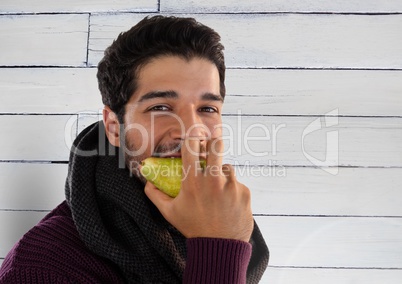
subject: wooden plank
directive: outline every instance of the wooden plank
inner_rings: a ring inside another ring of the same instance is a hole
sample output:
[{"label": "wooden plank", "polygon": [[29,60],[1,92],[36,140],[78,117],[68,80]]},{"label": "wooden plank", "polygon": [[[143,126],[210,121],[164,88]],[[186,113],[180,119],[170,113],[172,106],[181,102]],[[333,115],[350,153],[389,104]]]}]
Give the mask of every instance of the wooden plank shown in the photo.
[{"label": "wooden plank", "polygon": [[[254,214],[287,215],[377,216],[402,216],[402,209],[400,205],[402,182],[402,169],[350,168],[340,168],[338,175],[331,175],[321,169],[315,168],[287,168],[283,170],[266,167],[236,167],[236,171],[238,180],[248,186],[252,193],[252,205]],[[64,185],[67,173],[67,164],[7,163],[1,163],[0,168],[0,209],[21,210],[51,210],[64,199]]]},{"label": "wooden plank", "polygon": [[150,16],[153,14],[131,14],[129,15],[120,14],[116,15],[92,15],[91,18],[90,32],[88,52],[88,62],[89,66],[96,66],[103,56],[106,48],[111,45],[113,41],[120,33],[129,29],[141,20],[146,16]]},{"label": "wooden plank", "polygon": [[8,209],[9,210],[50,210],[56,207],[65,197],[65,193],[64,188],[67,175],[67,169],[68,165],[64,164],[47,164],[25,163],[0,163],[0,197],[0,210]]},{"label": "wooden plank", "polygon": [[[240,110],[242,114],[265,115],[322,115],[334,108],[339,108],[339,115],[364,116],[402,116],[402,72],[389,71],[333,70],[278,70],[256,69],[228,69],[226,78],[227,94],[224,107],[224,114],[236,114]],[[0,91],[2,102],[0,106],[0,113],[60,113],[97,112],[103,107],[96,77],[97,68],[1,68],[0,73]]]},{"label": "wooden plank", "polygon": [[31,228],[37,224],[48,212],[22,211],[0,211],[0,257],[4,258],[17,241]]},{"label": "wooden plank", "polygon": [[402,218],[341,218],[335,217],[331,218],[325,217],[255,217],[271,250],[270,265],[275,266],[295,267],[346,268],[367,268],[402,269]]},{"label": "wooden plank", "polygon": [[[225,143],[224,161],[237,165],[267,165],[272,166],[276,165],[295,166],[352,166],[401,167],[402,161],[402,133],[402,118],[377,118],[343,117],[329,116],[325,118],[305,117],[225,116],[223,120],[223,139]],[[337,170],[327,169],[335,175]]]},{"label": "wooden plank", "polygon": [[161,1],[161,12],[205,13],[224,13],[265,12],[325,12],[358,13],[373,12],[371,13],[390,12],[402,12],[402,3],[397,0],[385,1],[367,0],[363,1],[355,0],[349,1],[345,0],[331,1],[322,1],[292,0],[288,1],[274,0],[267,1],[263,0],[243,1],[230,0],[216,1],[211,0],[201,1],[189,0],[191,1],[181,0],[171,0],[167,1]]},{"label": "wooden plank", "polygon": [[72,12],[158,12],[158,1],[156,0],[148,1],[150,0],[133,0],[135,1],[117,0],[112,1],[104,0],[99,0],[95,1],[87,0],[72,0],[50,1],[43,0],[34,2],[27,0],[22,0],[18,1],[12,0],[2,0],[0,11],[0,13],[52,13],[63,12],[61,13]]},{"label": "wooden plank", "polygon": [[44,115],[2,115],[0,118],[0,130],[3,135],[0,138],[0,160],[4,161],[13,160],[17,161],[22,160],[53,161],[63,161],[68,160],[70,147],[72,143],[72,139],[76,136],[76,120],[75,116],[63,115],[50,116]]},{"label": "wooden plank", "polygon": [[284,168],[264,167],[236,167],[236,175],[238,180],[250,188],[252,195],[252,206],[254,214],[291,215],[323,215],[342,216],[346,215],[353,216],[402,216],[401,202],[402,198],[402,169],[396,168],[340,168],[338,175],[332,175],[319,168],[294,168],[288,167]]},{"label": "wooden plank", "polygon": [[381,283],[394,284],[399,284],[402,277],[402,270],[388,270],[366,269],[330,269],[308,268],[284,268],[268,267],[260,282],[262,284],[292,284],[296,283],[301,284],[337,284],[341,283],[343,284],[347,283],[360,284],[377,284]]},{"label": "wooden plank", "polygon": [[28,66],[32,65],[39,66],[86,66],[88,27],[88,22],[89,16],[84,14],[67,14],[65,15],[48,15],[0,16],[0,33],[5,40],[0,42],[0,66]]},{"label": "wooden plank", "polygon": [[71,113],[95,111],[103,108],[102,100],[98,88],[95,68],[5,68],[0,70],[0,91],[2,103],[0,106],[0,113]]},{"label": "wooden plank", "polygon": [[[372,118],[330,117],[326,118],[327,123],[335,123],[326,127],[324,121],[320,130],[313,127],[321,127],[320,118],[310,117],[251,117],[245,116],[231,117],[224,117],[223,124],[223,139],[226,145],[224,161],[236,165],[255,165],[314,166],[349,166],[402,167],[402,161],[402,143],[401,118]],[[0,130],[4,133],[9,133],[0,138],[0,160],[44,160],[56,161],[68,159],[69,149],[76,134],[76,117],[67,115],[53,116],[44,115],[30,116],[1,115],[0,120]],[[78,122],[78,129],[83,129]]]},{"label": "wooden plank", "polygon": [[297,115],[321,115],[332,109],[339,108],[339,115],[364,116],[402,116],[402,72],[388,71],[334,70],[275,70],[253,69],[228,69],[226,78],[227,94],[224,106],[224,113],[236,114],[239,109],[244,114],[286,115],[290,114]]},{"label": "wooden plank", "polygon": [[[224,116],[222,125],[223,131],[223,139],[225,144],[224,161],[237,166],[241,165],[252,166],[256,165],[273,166],[298,166],[331,167],[335,166],[358,167],[402,167],[402,161],[402,145],[402,118],[387,118],[337,117],[329,116],[325,118],[315,117],[301,117],[241,116]],[[88,116],[84,126],[79,119],[78,126],[79,131],[89,124],[98,120],[98,116]],[[334,174],[338,173],[339,168],[325,168],[327,173]]]},{"label": "wooden plank", "polygon": [[[402,38],[399,33],[402,28],[402,15],[376,15],[372,16],[352,15],[300,15],[290,14],[284,15],[258,14],[190,15],[185,16],[194,16],[203,23],[215,29],[221,34],[226,50],[225,56],[228,67],[254,68],[340,68],[387,69],[402,68]],[[91,19],[91,29],[89,47],[89,65],[96,65],[103,55],[104,50],[120,32],[127,30],[146,15],[135,15],[125,14],[123,15],[94,15]]]},{"label": "wooden plank", "polygon": [[102,113],[97,113],[99,114],[80,114],[78,117],[78,125],[77,127],[79,133],[89,126],[96,122],[101,121],[102,121]]}]

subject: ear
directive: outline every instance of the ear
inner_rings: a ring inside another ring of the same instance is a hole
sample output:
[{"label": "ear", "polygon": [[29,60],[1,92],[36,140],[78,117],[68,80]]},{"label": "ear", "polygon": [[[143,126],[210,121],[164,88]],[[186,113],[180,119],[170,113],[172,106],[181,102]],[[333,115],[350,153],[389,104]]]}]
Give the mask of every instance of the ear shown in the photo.
[{"label": "ear", "polygon": [[111,144],[116,147],[120,147],[120,124],[116,114],[107,106],[105,106],[103,110],[103,122],[104,124],[107,137],[110,143]]}]

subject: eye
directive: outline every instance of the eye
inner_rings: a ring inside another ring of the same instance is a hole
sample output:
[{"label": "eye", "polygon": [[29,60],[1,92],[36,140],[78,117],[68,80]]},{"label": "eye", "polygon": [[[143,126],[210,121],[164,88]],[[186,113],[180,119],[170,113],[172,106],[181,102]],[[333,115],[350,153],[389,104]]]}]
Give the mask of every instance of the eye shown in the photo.
[{"label": "eye", "polygon": [[218,109],[214,107],[206,106],[208,107],[204,107],[200,108],[200,110],[201,112],[214,113],[218,112]]},{"label": "eye", "polygon": [[171,108],[165,105],[156,105],[151,107],[147,110],[152,111],[167,111],[171,110]]}]

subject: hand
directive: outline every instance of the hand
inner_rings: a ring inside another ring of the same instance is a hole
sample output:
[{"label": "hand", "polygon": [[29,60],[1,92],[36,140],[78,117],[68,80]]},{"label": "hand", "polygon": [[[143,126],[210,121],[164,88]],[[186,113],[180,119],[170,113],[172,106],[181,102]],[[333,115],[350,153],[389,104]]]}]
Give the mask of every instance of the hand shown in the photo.
[{"label": "hand", "polygon": [[235,239],[249,242],[254,225],[250,201],[250,191],[246,186],[237,181],[232,165],[222,165],[222,159],[223,143],[221,139],[214,139],[207,142],[207,167],[203,170],[199,165],[200,139],[188,138],[184,140],[181,151],[183,166],[183,178],[180,192],[176,198],[172,198],[160,191],[148,181],[145,187],[145,193],[156,206],[164,217],[187,238],[201,237]]}]

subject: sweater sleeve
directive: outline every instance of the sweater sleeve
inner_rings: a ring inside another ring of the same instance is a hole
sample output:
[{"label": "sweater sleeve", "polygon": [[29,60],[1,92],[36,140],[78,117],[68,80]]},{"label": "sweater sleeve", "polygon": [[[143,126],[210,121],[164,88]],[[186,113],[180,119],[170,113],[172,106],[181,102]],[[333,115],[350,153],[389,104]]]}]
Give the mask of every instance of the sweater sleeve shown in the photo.
[{"label": "sweater sleeve", "polygon": [[250,260],[252,248],[251,244],[246,242],[236,240],[209,238],[191,238],[187,240],[187,261],[183,279],[183,284],[192,283],[201,283],[215,284],[222,283],[241,284],[246,283],[247,268]]}]

